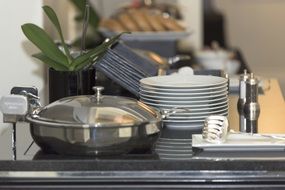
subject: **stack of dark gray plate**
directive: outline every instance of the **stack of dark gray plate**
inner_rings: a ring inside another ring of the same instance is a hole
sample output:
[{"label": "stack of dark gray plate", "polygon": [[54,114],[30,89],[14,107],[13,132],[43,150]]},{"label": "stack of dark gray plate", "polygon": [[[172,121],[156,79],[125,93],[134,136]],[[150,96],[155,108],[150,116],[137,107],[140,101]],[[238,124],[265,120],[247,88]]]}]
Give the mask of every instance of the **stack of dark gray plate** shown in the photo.
[{"label": "stack of dark gray plate", "polygon": [[190,138],[185,139],[171,138],[160,137],[156,143],[155,150],[155,151],[158,155],[160,159],[169,160],[187,160],[191,159],[193,155],[192,148],[192,139]]},{"label": "stack of dark gray plate", "polygon": [[140,83],[139,81],[144,78],[157,75],[158,68],[157,64],[137,53],[132,49],[122,43],[118,43],[111,48],[107,50],[106,54],[100,59],[96,65],[96,68],[102,72],[108,77],[135,95],[139,97],[139,91]]}]

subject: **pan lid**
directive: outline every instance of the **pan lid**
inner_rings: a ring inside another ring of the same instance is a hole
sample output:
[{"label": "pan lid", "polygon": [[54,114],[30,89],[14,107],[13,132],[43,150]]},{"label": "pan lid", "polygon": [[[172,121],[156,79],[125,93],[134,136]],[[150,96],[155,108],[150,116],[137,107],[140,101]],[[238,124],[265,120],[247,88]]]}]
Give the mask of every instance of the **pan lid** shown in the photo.
[{"label": "pan lid", "polygon": [[161,116],[159,112],[152,108],[134,99],[120,96],[104,96],[100,94],[104,87],[93,87],[93,90],[97,93],[94,95],[86,95],[69,97],[61,99],[52,103],[41,109],[36,113],[30,115],[27,118],[29,122],[58,127],[83,127],[87,128],[92,127],[126,127],[148,123],[156,122],[161,120]]}]

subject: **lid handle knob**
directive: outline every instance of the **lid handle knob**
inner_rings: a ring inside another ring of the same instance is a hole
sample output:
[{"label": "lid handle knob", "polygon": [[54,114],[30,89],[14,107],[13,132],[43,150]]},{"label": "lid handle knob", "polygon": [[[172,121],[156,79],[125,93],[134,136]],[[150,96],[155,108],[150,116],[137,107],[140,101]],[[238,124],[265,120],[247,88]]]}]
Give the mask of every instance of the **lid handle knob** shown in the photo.
[{"label": "lid handle knob", "polygon": [[99,102],[101,98],[102,94],[101,93],[104,89],[104,87],[100,86],[95,86],[91,88],[93,89],[95,93],[96,101]]}]

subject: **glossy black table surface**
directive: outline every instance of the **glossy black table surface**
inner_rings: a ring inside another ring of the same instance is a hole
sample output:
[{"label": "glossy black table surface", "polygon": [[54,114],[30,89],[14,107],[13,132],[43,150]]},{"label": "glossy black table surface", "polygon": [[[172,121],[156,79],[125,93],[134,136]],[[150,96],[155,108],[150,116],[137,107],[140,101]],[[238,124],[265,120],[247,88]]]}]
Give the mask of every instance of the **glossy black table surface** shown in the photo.
[{"label": "glossy black table surface", "polygon": [[[205,152],[201,150],[193,149],[193,154],[186,159],[170,159],[161,158],[160,155],[154,152],[136,153],[119,156],[95,158],[97,157],[69,157],[42,153],[35,144],[24,154],[32,140],[29,134],[29,130],[28,126],[17,125],[17,161],[12,161],[12,152],[10,146],[10,141],[11,129],[9,128],[1,132],[0,144],[1,148],[0,161],[0,188],[13,188],[36,189],[53,188],[57,189],[62,188],[70,188],[81,189],[85,188],[126,189],[166,189],[173,188],[177,189],[181,188],[194,189],[200,188],[209,189],[214,188],[223,189],[247,189],[251,188],[268,189],[281,189],[285,187],[285,152],[281,151],[277,152],[272,151],[266,152],[242,152],[238,151],[228,152]],[[177,134],[171,131],[162,132],[162,137],[177,138]],[[189,132],[180,133],[182,134],[189,137]]]}]

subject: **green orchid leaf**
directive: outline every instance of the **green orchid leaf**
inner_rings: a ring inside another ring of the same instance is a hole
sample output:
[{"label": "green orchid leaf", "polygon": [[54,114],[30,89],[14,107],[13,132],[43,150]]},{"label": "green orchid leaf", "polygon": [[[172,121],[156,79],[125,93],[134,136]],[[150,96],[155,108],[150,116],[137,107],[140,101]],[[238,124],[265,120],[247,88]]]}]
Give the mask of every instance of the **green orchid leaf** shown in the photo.
[{"label": "green orchid leaf", "polygon": [[113,37],[108,41],[103,43],[94,49],[77,57],[72,63],[72,66],[75,68],[81,68],[81,64],[85,65],[85,61],[88,60],[90,60],[90,64],[92,64],[92,63],[96,57],[100,56],[106,52],[109,47],[118,41],[121,36],[122,35],[129,32],[123,32]]},{"label": "green orchid leaf", "polygon": [[32,56],[40,60],[44,63],[48,65],[50,67],[58,71],[68,71],[69,69],[67,67],[63,66],[57,62],[49,58],[49,57],[42,53],[38,53],[33,55]]},{"label": "green orchid leaf", "polygon": [[93,64],[92,63],[92,61],[90,57],[89,59],[88,59],[75,67],[74,69],[75,71],[79,71],[83,69],[89,65]]},{"label": "green orchid leaf", "polygon": [[89,57],[85,60],[76,65],[77,66],[73,69],[76,71],[79,71],[83,69],[91,67],[95,62],[96,64],[96,61],[102,57],[104,57],[102,56],[106,53],[104,52],[100,52],[102,53],[98,53],[98,56],[97,54],[95,58],[95,55]]},{"label": "green orchid leaf", "polygon": [[58,18],[56,14],[52,8],[48,6],[43,6],[43,9],[50,20],[54,25],[57,30],[61,40],[61,42],[63,46],[66,56],[67,55],[69,62],[70,63],[73,59],[68,48],[68,47],[65,42],[62,31]]},{"label": "green orchid leaf", "polygon": [[84,64],[82,63],[86,62],[90,60],[90,56],[83,56],[86,54],[82,54],[82,55],[76,58],[72,63],[72,67],[75,68],[79,65]]},{"label": "green orchid leaf", "polygon": [[36,25],[29,23],[28,23],[21,26],[23,32],[28,39],[35,45],[50,59],[56,62],[63,66],[68,66],[69,63],[68,62],[67,58],[63,53],[63,52],[59,50],[59,49],[53,41],[46,33],[45,31]]}]

